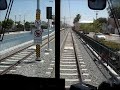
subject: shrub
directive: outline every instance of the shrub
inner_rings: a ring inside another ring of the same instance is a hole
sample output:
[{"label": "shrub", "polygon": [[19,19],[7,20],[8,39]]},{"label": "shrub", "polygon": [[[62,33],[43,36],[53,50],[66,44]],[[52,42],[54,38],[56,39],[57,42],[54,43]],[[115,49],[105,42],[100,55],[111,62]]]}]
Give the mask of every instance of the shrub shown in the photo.
[{"label": "shrub", "polygon": [[119,51],[120,49],[120,44],[115,42],[110,41],[100,40],[101,43],[107,46],[113,50],[115,51]]}]

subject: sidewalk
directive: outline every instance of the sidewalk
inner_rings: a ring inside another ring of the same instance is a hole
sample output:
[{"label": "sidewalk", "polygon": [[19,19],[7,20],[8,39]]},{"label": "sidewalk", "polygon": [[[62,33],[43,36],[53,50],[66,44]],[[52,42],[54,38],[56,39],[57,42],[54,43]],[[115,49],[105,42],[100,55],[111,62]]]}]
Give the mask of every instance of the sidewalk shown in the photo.
[{"label": "sidewalk", "polygon": [[32,31],[20,31],[16,32],[13,32],[5,33],[5,35],[11,35],[18,34],[31,32]]}]

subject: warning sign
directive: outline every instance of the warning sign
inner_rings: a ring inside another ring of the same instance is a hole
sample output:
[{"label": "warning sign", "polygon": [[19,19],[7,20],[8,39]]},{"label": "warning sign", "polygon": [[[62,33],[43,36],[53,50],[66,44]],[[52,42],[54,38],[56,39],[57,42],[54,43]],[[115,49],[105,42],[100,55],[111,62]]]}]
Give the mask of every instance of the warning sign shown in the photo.
[{"label": "warning sign", "polygon": [[34,34],[35,34],[36,37],[40,37],[42,33],[40,30],[36,30]]},{"label": "warning sign", "polygon": [[37,44],[42,44],[42,30],[35,30],[34,33],[34,43]]},{"label": "warning sign", "polygon": [[39,20],[35,20],[35,26],[38,27],[41,25],[41,21]]}]

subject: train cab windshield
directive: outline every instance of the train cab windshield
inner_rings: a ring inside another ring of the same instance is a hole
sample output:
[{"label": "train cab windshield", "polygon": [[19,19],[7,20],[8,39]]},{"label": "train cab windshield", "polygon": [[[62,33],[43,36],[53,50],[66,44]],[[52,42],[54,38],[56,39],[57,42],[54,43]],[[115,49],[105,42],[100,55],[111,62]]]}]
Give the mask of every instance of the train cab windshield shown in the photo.
[{"label": "train cab windshield", "polygon": [[[27,90],[29,88],[34,90],[38,88],[43,90],[47,88],[48,89],[75,90],[100,90],[115,89],[120,88],[120,0],[0,0],[0,80],[2,83],[4,89],[6,84],[12,89],[14,87],[10,85],[13,84],[22,89],[24,88],[19,86],[25,86]],[[23,82],[19,84],[16,82]],[[11,83],[12,80],[15,83]]]}]

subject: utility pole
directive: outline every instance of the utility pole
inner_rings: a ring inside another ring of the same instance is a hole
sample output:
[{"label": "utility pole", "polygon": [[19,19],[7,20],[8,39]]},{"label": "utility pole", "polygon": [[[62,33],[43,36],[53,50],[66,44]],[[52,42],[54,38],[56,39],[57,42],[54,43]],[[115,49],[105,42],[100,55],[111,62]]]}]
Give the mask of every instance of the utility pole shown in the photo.
[{"label": "utility pole", "polygon": [[64,15],[64,17],[64,34],[65,32],[65,21],[66,19]]},{"label": "utility pole", "polygon": [[[40,11],[39,6],[40,8],[40,0],[37,0],[37,4],[36,15],[36,21],[40,22]],[[36,59],[37,61],[41,61],[40,56],[40,47],[41,49],[40,44],[36,44]],[[41,29],[41,25],[38,25],[37,28],[37,30],[40,30]]]},{"label": "utility pole", "polygon": [[19,15],[19,23],[21,23],[21,15]]},{"label": "utility pole", "polygon": [[25,30],[25,14],[24,16],[24,32]]},{"label": "utility pole", "polygon": [[15,16],[15,27],[16,25],[16,14]]}]

